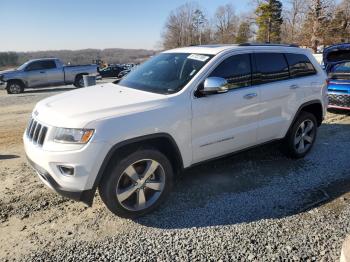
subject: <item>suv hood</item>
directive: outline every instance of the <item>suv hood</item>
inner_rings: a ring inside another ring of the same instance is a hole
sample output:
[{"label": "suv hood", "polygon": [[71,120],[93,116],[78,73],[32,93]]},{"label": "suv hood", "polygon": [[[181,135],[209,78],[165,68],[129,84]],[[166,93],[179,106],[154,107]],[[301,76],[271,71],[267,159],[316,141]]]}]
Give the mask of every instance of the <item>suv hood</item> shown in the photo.
[{"label": "suv hood", "polygon": [[333,45],[328,47],[324,49],[323,54],[323,61],[327,72],[328,72],[331,66],[338,63],[346,61],[350,61],[350,43],[343,43],[341,44]]},{"label": "suv hood", "polygon": [[8,70],[0,71],[0,77],[3,76],[8,75],[14,73],[18,72],[17,71],[16,69],[12,69]]},{"label": "suv hood", "polygon": [[109,83],[74,90],[50,97],[39,102],[34,109],[34,114],[40,121],[49,125],[59,127],[80,128],[85,127],[88,123],[99,119],[119,116],[153,109],[161,107],[161,101],[166,101],[168,96],[137,90]]}]

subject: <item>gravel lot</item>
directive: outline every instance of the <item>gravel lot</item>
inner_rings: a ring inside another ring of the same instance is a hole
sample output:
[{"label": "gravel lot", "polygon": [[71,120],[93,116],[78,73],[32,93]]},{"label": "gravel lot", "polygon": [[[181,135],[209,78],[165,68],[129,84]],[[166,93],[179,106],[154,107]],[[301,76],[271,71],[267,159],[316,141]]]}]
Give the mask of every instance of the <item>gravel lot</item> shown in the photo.
[{"label": "gravel lot", "polygon": [[0,92],[0,261],[70,261],[74,259],[80,261],[107,261],[111,260],[128,261],[201,261],[205,260],[216,261],[282,261],[286,259],[298,261],[335,261],[339,258],[342,242],[350,229],[350,121],[350,114],[340,111],[329,113],[325,122],[320,129],[317,143],[311,153],[304,159],[295,161],[286,158],[280,153],[278,144],[269,145],[191,168],[179,177],[173,192],[159,211],[136,221],[126,220],[113,216],[103,205],[98,195],[92,208],[87,208],[82,204],[63,198],[52,192],[41,183],[25,160],[21,138],[30,113],[38,100],[73,88],[69,86],[61,88],[29,91],[23,94],[8,96],[4,90]]}]

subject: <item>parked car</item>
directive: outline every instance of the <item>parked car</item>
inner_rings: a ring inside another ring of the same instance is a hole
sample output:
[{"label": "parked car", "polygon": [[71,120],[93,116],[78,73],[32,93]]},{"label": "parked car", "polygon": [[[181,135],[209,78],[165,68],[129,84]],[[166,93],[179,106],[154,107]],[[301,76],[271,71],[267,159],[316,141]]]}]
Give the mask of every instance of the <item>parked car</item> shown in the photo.
[{"label": "parked car", "polygon": [[23,137],[25,150],[29,161],[45,184],[65,196],[82,201],[91,206],[97,188],[104,203],[115,214],[123,217],[134,218],[153,211],[164,200],[171,190],[174,177],[184,169],[208,160],[272,141],[281,140],[285,151],[291,158],[302,158],[310,151],[315,142],[317,131],[326,113],[327,103],[327,93],[326,74],[308,50],[286,45],[244,45],[237,46],[222,45],[186,47],[163,52],[144,63],[131,72],[117,84],[109,83],[57,95],[40,101],[35,107]]},{"label": "parked car", "polygon": [[138,65],[134,64],[126,64],[126,66],[124,70],[119,73],[118,78],[120,79],[124,77],[128,74],[133,70],[137,68]]},{"label": "parked car", "polygon": [[119,73],[126,69],[118,65],[110,65],[107,67],[103,68],[99,68],[98,71],[102,78],[113,77],[118,77]]},{"label": "parked car", "polygon": [[122,78],[127,75],[127,74],[131,72],[131,69],[126,69],[122,71],[118,74],[118,78]]},{"label": "parked car", "polygon": [[22,93],[25,88],[34,88],[64,85],[73,84],[77,87],[84,87],[83,75],[91,74],[92,75],[97,75],[97,65],[74,65],[66,66],[58,58],[45,58],[43,59],[37,59],[28,61],[15,70],[7,71],[0,71],[0,82],[6,83],[6,89],[9,94],[15,94]]},{"label": "parked car", "polygon": [[328,107],[331,108],[350,110],[350,43],[344,43],[331,46],[325,49],[323,54],[323,58],[327,74],[329,79],[328,84],[328,91],[329,103]]}]

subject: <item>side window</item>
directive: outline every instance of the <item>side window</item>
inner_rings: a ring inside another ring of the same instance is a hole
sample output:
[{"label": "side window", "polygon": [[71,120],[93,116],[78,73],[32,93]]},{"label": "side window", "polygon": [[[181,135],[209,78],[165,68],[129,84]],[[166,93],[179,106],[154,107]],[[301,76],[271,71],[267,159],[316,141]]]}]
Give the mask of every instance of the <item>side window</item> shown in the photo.
[{"label": "side window", "polygon": [[289,70],[287,62],[283,54],[281,53],[255,53],[256,67],[257,71],[254,75],[254,79],[258,84],[262,84],[287,79],[289,78]]},{"label": "side window", "polygon": [[54,61],[52,60],[45,60],[47,61],[42,61],[42,65],[44,69],[52,69],[56,68],[56,65]]},{"label": "side window", "polygon": [[33,62],[29,64],[26,68],[26,71],[30,71],[39,70],[43,69],[41,61],[35,61],[37,62]]},{"label": "side window", "polygon": [[306,76],[315,74],[317,73],[313,65],[308,58],[308,57],[302,54],[299,54],[285,53],[289,65],[291,77],[293,78]]},{"label": "side window", "polygon": [[250,54],[242,54],[240,55],[235,55],[228,58],[221,63],[210,75],[210,77],[218,77],[225,78],[229,85],[229,89],[232,89],[242,87],[246,87],[251,85],[251,69]]},{"label": "side window", "polygon": [[37,61],[33,62],[26,67],[26,71],[32,71],[36,70],[51,69],[56,68],[56,65],[54,61],[52,60],[48,60],[44,61]]}]

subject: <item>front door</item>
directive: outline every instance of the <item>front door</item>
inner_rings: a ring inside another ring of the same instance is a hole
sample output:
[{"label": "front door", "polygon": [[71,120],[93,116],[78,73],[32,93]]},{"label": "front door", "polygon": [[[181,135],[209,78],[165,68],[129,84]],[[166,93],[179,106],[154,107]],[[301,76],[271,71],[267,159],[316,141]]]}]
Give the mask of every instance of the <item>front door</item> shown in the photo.
[{"label": "front door", "polygon": [[220,77],[225,78],[228,82],[229,91],[221,94],[215,94],[202,97],[195,97],[192,102],[192,138],[193,160],[194,163],[239,150],[254,145],[256,142],[258,123],[259,107],[259,87],[252,86],[251,75],[252,69],[251,54],[239,54],[228,57],[212,71],[209,77]]},{"label": "front door", "polygon": [[27,66],[25,70],[26,72],[26,79],[28,87],[37,87],[46,85],[48,80],[47,79],[47,75],[46,70],[42,61],[34,61]]}]

